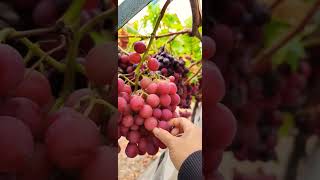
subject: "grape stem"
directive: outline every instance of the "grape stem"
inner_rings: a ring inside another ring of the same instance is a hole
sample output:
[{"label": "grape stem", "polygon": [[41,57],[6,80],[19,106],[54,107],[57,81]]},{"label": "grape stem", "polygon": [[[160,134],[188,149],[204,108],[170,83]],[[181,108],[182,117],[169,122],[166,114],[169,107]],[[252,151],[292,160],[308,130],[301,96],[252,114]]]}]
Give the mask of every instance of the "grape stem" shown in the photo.
[{"label": "grape stem", "polygon": [[127,55],[129,55],[129,53],[119,46],[118,45],[118,50],[119,50],[123,53]]},{"label": "grape stem", "polygon": [[162,8],[159,16],[157,20],[154,28],[152,33],[146,50],[145,53],[144,53],[140,63],[138,65],[135,71],[136,76],[135,83],[135,92],[138,88],[138,82],[141,75],[141,72],[140,72],[142,65],[144,62],[146,58],[151,47],[152,43],[156,36],[156,33],[160,25],[160,23],[165,13],[167,8],[171,2],[173,0],[167,0],[163,7]]},{"label": "grape stem", "polygon": [[65,25],[73,25],[74,23],[79,21],[79,17],[83,7],[85,5],[86,1],[87,0],[75,0],[77,1],[73,1],[71,5],[70,5],[68,9],[64,14],[59,21],[63,21]]},{"label": "grape stem", "polygon": [[107,18],[111,16],[109,15],[116,14],[116,12],[117,12],[115,7],[111,7],[113,8],[107,10],[96,16],[91,20],[82,26],[79,31],[80,38],[84,36],[84,34],[85,34],[93,28],[99,23],[103,21]]},{"label": "grape stem", "polygon": [[66,43],[66,39],[64,35],[62,35],[60,36],[61,40],[60,39],[61,43],[59,46],[58,46],[54,48],[47,52],[45,56],[41,57],[30,69],[34,69],[44,61],[45,58],[46,60],[46,57],[61,49],[65,47]]},{"label": "grape stem", "polygon": [[[108,17],[113,13],[116,12],[114,7],[108,10],[101,13],[85,24],[78,30],[76,29],[79,24],[74,22],[79,22],[79,15],[81,11],[81,9],[85,2],[86,1],[82,0],[80,1],[74,1],[73,3],[69,9],[65,14],[63,17],[63,21],[68,25],[74,25],[76,26],[71,26],[71,30],[75,31],[74,36],[67,38],[70,43],[66,59],[67,59],[66,66],[67,71],[64,72],[65,74],[64,78],[63,89],[60,94],[62,101],[64,101],[67,97],[74,89],[77,69],[79,65],[76,61],[76,58],[78,54],[78,48],[81,40],[84,35],[92,29],[96,25],[100,22],[104,20]],[[85,74],[84,68],[80,65],[81,69],[82,73]],[[77,14],[76,16],[74,15]]]},{"label": "grape stem", "polygon": [[186,81],[185,82],[186,85],[188,83],[198,75],[200,74],[202,69],[201,66],[200,66],[196,73],[193,73],[195,74]]},{"label": "grape stem", "polygon": [[49,113],[55,112],[57,110],[64,104],[64,98],[60,97],[55,101],[55,102],[51,109],[50,109]]},{"label": "grape stem", "polygon": [[92,110],[93,110],[95,103],[96,105],[95,98],[93,97],[91,97],[89,101],[89,104],[84,113],[84,116],[88,117]]},{"label": "grape stem", "polygon": [[198,61],[193,63],[187,68],[190,69],[196,65],[200,64],[201,62],[202,61]]},{"label": "grape stem", "polygon": [[270,47],[264,50],[256,56],[253,62],[254,68],[257,69],[259,68],[259,65],[263,64],[263,62],[275,53],[281,48],[286,45],[289,41],[302,31],[309,21],[314,15],[317,11],[319,6],[320,6],[320,0],[317,0],[314,4],[306,14],[306,15],[298,25],[290,32],[277,42],[275,43]]},{"label": "grape stem", "polygon": [[29,50],[25,56],[24,59],[24,63],[26,64],[31,60],[33,56],[33,52]]},{"label": "grape stem", "polygon": [[80,33],[76,32],[73,37],[68,37],[73,39],[71,40],[70,38],[70,43],[66,59],[67,59],[66,65],[66,69],[67,69],[64,74],[64,78],[63,89],[61,93],[61,97],[64,98],[65,98],[74,90],[76,74],[76,67],[77,65],[76,58],[78,54],[78,47],[80,43]]},{"label": "grape stem", "polygon": [[54,25],[54,26],[46,28],[42,28],[29,30],[23,31],[14,31],[8,35],[7,39],[17,39],[26,37],[35,36],[46,34],[50,33],[55,32],[59,29],[58,26],[59,25]]},{"label": "grape stem", "polygon": [[113,106],[113,105],[106,101],[102,99],[95,99],[95,103],[104,105],[105,106],[109,108],[112,112],[116,112],[117,110],[117,108]]},{"label": "grape stem", "polygon": [[60,72],[64,72],[65,70],[65,65],[59,62],[50,56],[45,52],[38,46],[36,45],[26,38],[19,39],[24,45],[28,47],[29,51],[32,51],[33,54],[38,56],[40,57],[44,57],[48,64],[52,66]]},{"label": "grape stem", "polygon": [[176,39],[174,38],[176,38],[180,35],[178,34],[177,34],[173,36],[165,43],[166,45],[169,44],[174,40]]},{"label": "grape stem", "polygon": [[132,81],[124,75],[123,74],[119,74],[119,77],[122,77],[127,81],[133,85],[134,85],[134,82]]},{"label": "grape stem", "polygon": [[[62,72],[63,73],[66,69],[66,65],[59,62],[55,59],[49,55],[44,51],[37,45],[32,42],[28,39],[27,38],[23,38],[19,40],[36,56],[40,57],[44,57],[45,55],[45,59],[44,60],[50,65],[60,72]],[[85,74],[85,71],[83,66],[79,64],[76,67],[77,71],[83,74]]]},{"label": "grape stem", "polygon": [[81,103],[92,98],[92,96],[88,95],[81,97],[77,103],[72,107],[77,110],[80,109],[81,105]]},{"label": "grape stem", "polygon": [[[184,30],[176,32],[166,33],[168,34],[157,35],[154,37],[155,39],[167,37],[178,35],[187,34],[189,34],[193,32],[189,29],[186,30]],[[120,38],[135,38],[146,39],[151,38],[151,35],[121,35],[117,37]]]}]

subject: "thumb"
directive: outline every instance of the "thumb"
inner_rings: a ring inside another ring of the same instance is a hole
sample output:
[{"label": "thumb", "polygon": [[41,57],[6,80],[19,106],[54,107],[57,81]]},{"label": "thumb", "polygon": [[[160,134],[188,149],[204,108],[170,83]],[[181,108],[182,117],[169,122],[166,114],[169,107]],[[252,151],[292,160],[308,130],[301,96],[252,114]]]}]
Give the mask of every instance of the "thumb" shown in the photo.
[{"label": "thumb", "polygon": [[175,137],[173,136],[167,131],[163,129],[159,128],[154,128],[153,131],[154,135],[163,143],[164,143],[168,148],[171,141],[172,143],[172,139],[173,141]]}]

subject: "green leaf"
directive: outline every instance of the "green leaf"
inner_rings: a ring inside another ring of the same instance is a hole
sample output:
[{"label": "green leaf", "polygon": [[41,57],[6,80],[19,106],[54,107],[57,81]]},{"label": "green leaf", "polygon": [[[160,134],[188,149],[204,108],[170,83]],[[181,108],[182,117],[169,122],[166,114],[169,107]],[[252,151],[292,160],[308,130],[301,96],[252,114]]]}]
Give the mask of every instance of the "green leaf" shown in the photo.
[{"label": "green leaf", "polygon": [[192,28],[192,17],[191,16],[187,18],[184,23],[185,23],[186,28]]},{"label": "green leaf", "polygon": [[290,25],[288,23],[278,20],[274,18],[273,18],[270,23],[267,24],[264,29],[264,38],[265,46],[267,47],[271,45],[274,42],[279,39],[280,36],[284,34],[283,33],[287,32],[287,31],[290,27]]},{"label": "green leaf", "polygon": [[183,27],[177,15],[175,14],[165,14],[163,18],[161,24],[162,22],[162,25],[172,30],[174,30],[178,31],[183,29]]},{"label": "green leaf", "polygon": [[125,28],[128,33],[134,35],[138,35],[139,34],[138,29],[137,30],[135,26],[132,27],[127,25],[126,24]]},{"label": "green leaf", "polygon": [[306,55],[306,53],[300,37],[298,36],[290,41],[274,55],[272,61],[274,66],[277,66],[281,64],[285,63],[289,64],[293,71],[297,70],[299,62],[299,60],[305,57]]},{"label": "green leaf", "polygon": [[[202,52],[201,43],[199,39],[195,37],[191,37],[186,34],[177,36],[174,40],[167,44],[168,40],[173,36],[155,39],[150,49],[149,54],[153,54],[158,52],[161,47],[165,46],[166,50],[174,56],[174,57],[179,58],[191,57],[192,60],[186,60],[186,64],[188,65],[192,62],[199,61],[202,59]],[[126,28],[129,35],[150,35],[159,16],[161,9],[159,3],[152,3],[147,6],[147,13],[141,18],[132,23],[131,26],[127,25]],[[158,35],[166,34],[172,32],[177,32],[182,30],[187,29],[192,27],[192,15],[190,15],[183,23],[176,14],[170,13],[167,11],[164,16],[160,24],[157,34]],[[142,39],[138,38],[129,38],[128,48],[126,50],[129,52],[133,51],[133,43]],[[150,39],[145,39],[144,41],[147,45]],[[202,30],[202,26],[199,29],[200,33]],[[196,77],[193,81],[197,81]]]}]

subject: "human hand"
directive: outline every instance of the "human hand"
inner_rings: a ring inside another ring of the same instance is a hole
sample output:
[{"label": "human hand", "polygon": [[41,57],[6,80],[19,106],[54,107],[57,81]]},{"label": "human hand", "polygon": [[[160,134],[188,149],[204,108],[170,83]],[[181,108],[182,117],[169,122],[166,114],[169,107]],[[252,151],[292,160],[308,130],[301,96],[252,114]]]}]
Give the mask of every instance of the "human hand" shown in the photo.
[{"label": "human hand", "polygon": [[153,131],[154,135],[168,147],[171,160],[178,171],[186,158],[194,152],[199,151],[197,150],[202,150],[202,128],[200,128],[195,125],[190,121],[184,118],[175,118],[169,121],[170,125],[175,127],[171,132],[171,133],[167,131],[160,128],[154,128]]}]

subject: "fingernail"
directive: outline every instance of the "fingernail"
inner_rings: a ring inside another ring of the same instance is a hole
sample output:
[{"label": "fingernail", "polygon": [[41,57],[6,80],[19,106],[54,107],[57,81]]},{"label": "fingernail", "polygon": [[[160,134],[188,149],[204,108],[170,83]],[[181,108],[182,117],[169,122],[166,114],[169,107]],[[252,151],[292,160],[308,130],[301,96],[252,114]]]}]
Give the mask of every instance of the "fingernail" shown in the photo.
[{"label": "fingernail", "polygon": [[159,128],[155,128],[154,127],[153,132],[155,135],[159,133]]}]

